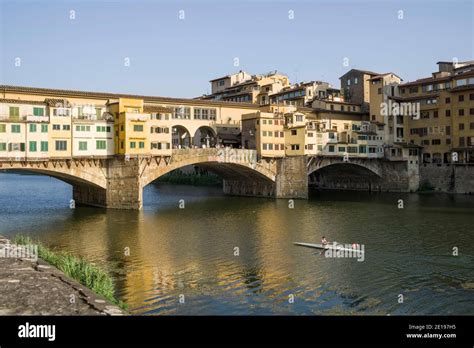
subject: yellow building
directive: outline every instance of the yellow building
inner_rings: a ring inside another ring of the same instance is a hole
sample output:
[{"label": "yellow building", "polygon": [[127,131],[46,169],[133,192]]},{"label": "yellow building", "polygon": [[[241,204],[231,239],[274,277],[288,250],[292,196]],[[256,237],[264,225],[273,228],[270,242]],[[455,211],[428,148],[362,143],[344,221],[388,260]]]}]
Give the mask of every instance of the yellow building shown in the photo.
[{"label": "yellow building", "polygon": [[441,163],[460,162],[458,163],[474,162],[474,61],[457,63],[447,62],[439,62],[439,71],[434,73],[429,77],[400,85],[400,95],[396,100],[399,104],[406,103],[416,104],[419,108],[419,117],[406,117],[407,142],[423,147],[423,162]]},{"label": "yellow building", "polygon": [[278,113],[264,112],[258,112],[242,115],[242,144],[244,149],[256,149],[261,157],[285,157],[284,117]]}]

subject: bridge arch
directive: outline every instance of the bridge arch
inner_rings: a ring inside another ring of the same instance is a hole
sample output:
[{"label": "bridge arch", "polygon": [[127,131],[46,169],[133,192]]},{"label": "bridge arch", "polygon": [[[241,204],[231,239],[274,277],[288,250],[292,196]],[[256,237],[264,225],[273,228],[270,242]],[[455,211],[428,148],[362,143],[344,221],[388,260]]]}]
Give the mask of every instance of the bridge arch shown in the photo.
[{"label": "bridge arch", "polygon": [[4,170],[8,171],[12,170],[33,173],[52,177],[74,186],[85,186],[105,190],[107,187],[107,182],[105,170],[96,160],[93,164],[80,161],[79,162],[67,160],[65,161],[56,161],[32,162],[21,163],[17,162],[0,163],[0,170]]},{"label": "bridge arch", "polygon": [[275,163],[267,162],[257,162],[254,156],[253,150],[232,150],[242,157],[236,158],[226,158],[224,152],[229,150],[210,148],[212,149],[202,149],[174,150],[172,158],[168,159],[159,159],[155,158],[150,161],[142,171],[141,182],[142,187],[144,187],[167,173],[186,166],[197,165],[217,174],[226,180],[241,180],[243,179],[272,184],[276,181],[276,174]]},{"label": "bridge arch", "polygon": [[308,166],[308,179],[310,185],[321,189],[366,190],[370,191],[375,190],[380,190],[382,182],[381,168],[375,163],[366,162],[355,160],[345,162],[341,159],[320,159]]}]

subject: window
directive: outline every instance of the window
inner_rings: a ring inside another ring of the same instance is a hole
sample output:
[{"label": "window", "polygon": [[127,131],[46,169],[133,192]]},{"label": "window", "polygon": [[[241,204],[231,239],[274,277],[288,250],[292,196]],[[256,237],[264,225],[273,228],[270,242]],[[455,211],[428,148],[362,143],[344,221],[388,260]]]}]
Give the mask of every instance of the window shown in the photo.
[{"label": "window", "polygon": [[0,143],[0,153],[2,151],[6,151],[6,143]]},{"label": "window", "polygon": [[43,133],[47,133],[48,131],[48,126],[47,124],[43,124],[42,126],[41,124],[41,132]]},{"label": "window", "polygon": [[431,144],[434,145],[441,145],[441,140],[439,139],[432,139],[432,140]]},{"label": "window", "polygon": [[445,103],[448,104],[449,104],[451,100],[450,99],[448,96],[446,99],[445,97]]},{"label": "window", "polygon": [[459,130],[464,130],[464,123],[460,123],[459,126]]},{"label": "window", "polygon": [[105,150],[106,148],[106,141],[104,140],[96,140],[96,149],[99,150]]},{"label": "window", "polygon": [[69,131],[71,129],[70,125],[63,125],[63,131]]},{"label": "window", "polygon": [[459,109],[459,111],[458,115],[460,116],[464,116],[464,109]]},{"label": "window", "polygon": [[11,124],[11,132],[14,133],[20,133],[20,125],[17,125],[13,124],[12,126]]},{"label": "window", "polygon": [[303,116],[301,115],[296,115],[296,122],[302,122],[303,120]]},{"label": "window", "polygon": [[474,108],[470,108],[470,115],[474,115]]},{"label": "window", "polygon": [[347,86],[350,86],[351,85],[351,81],[349,78],[347,81]]},{"label": "window", "polygon": [[357,85],[358,83],[358,79],[356,76],[354,79],[354,84]]},{"label": "window", "polygon": [[381,95],[382,93],[382,88],[378,88],[378,94]]},{"label": "window", "polygon": [[54,124],[53,125],[52,129],[55,130],[60,130],[60,125]]},{"label": "window", "polygon": [[44,116],[44,108],[36,107],[34,107],[33,110],[33,115],[36,116]]},{"label": "window", "polygon": [[469,100],[470,98],[470,100],[474,100],[474,93],[471,93],[470,96]]},{"label": "window", "polygon": [[359,148],[359,153],[367,153],[367,146],[365,145],[360,145]]},{"label": "window", "polygon": [[0,124],[0,133],[5,133],[6,131],[6,124]]},{"label": "window", "polygon": [[80,141],[79,144],[79,151],[87,151],[87,142],[85,141]]},{"label": "window", "polygon": [[334,152],[335,150],[335,146],[334,145],[330,145],[328,148],[328,152]]},{"label": "window", "polygon": [[48,150],[48,142],[46,141],[41,141],[41,152],[47,152]]},{"label": "window", "polygon": [[67,149],[67,141],[60,140],[56,140],[55,143],[55,147],[56,151],[66,151]]},{"label": "window", "polygon": [[434,111],[433,117],[436,118],[438,118],[438,111]]},{"label": "window", "polygon": [[291,146],[291,150],[299,150],[299,144],[292,144]]},{"label": "window", "polygon": [[36,152],[37,150],[37,142],[35,141],[30,141],[29,144],[29,151],[32,152]]},{"label": "window", "polygon": [[145,147],[145,143],[142,141],[139,142],[139,147],[140,149],[144,149]]},{"label": "window", "polygon": [[[104,126],[96,126],[96,132],[106,132],[107,128]],[[134,129],[135,131],[135,127],[134,125]],[[143,131],[143,127],[142,125],[142,129]],[[110,130],[111,129],[107,130],[110,131]]]},{"label": "window", "polygon": [[473,130],[474,128],[474,122],[471,122],[470,125],[470,129]]},{"label": "window", "polygon": [[135,149],[136,147],[136,142],[130,142],[130,147],[131,149]]},{"label": "window", "polygon": [[293,130],[295,129],[291,130],[291,135],[297,135],[297,130]]},{"label": "window", "polygon": [[451,115],[451,111],[449,110],[445,110],[445,115],[446,117],[450,117]]},{"label": "window", "polygon": [[70,114],[70,109],[62,108],[57,108],[53,109],[53,115],[56,116],[69,116]]},{"label": "window", "polygon": [[464,100],[464,95],[459,95],[458,97],[458,101],[461,102],[465,101]]},{"label": "window", "polygon": [[446,126],[445,131],[446,129],[446,135],[451,135],[451,126]]},{"label": "window", "polygon": [[19,120],[19,107],[9,107],[9,118],[13,120]]},{"label": "window", "polygon": [[29,127],[29,132],[33,133],[36,132],[37,127],[36,124],[30,124]]},{"label": "window", "polygon": [[133,128],[134,131],[137,132],[142,132],[143,130],[143,125],[134,125]]}]

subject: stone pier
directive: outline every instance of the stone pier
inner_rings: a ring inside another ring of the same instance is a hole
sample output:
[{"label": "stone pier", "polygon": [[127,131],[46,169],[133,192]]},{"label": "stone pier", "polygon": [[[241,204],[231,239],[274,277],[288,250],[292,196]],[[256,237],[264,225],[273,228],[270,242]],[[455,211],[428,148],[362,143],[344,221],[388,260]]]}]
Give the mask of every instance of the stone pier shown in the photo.
[{"label": "stone pier", "polygon": [[255,179],[243,178],[239,180],[224,180],[223,189],[225,193],[230,195],[263,197],[284,198],[307,199],[308,195],[307,157],[303,156],[298,156],[294,157],[287,157],[276,160],[276,172],[275,183],[264,179]]}]

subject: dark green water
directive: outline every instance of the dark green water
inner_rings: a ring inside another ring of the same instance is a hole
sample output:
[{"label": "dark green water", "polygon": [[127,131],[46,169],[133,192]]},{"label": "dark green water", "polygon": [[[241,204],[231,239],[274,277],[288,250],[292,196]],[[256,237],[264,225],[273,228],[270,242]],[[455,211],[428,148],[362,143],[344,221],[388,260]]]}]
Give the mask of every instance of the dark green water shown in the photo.
[{"label": "dark green water", "polygon": [[[474,314],[474,196],[433,194],[408,194],[326,193],[313,195],[309,201],[296,201],[294,209],[288,209],[288,201],[222,196],[220,189],[165,185],[149,185],[144,192],[144,211],[116,211],[84,207],[69,210],[70,186],[49,177],[0,174],[0,233],[4,235],[28,234],[53,247],[81,255],[111,271],[116,281],[117,295],[128,303],[132,313],[157,314],[408,314]],[[358,242],[365,245],[365,261],[359,262],[353,258],[326,258],[315,250],[293,246],[293,241],[318,242],[323,234],[330,240],[346,243]],[[404,199],[404,209],[397,209],[397,199]],[[185,200],[185,209],[178,209],[179,200]],[[459,256],[453,256],[453,247],[459,248]],[[239,247],[239,256],[234,255],[235,247]],[[399,294],[403,294],[403,303],[399,303]],[[180,295],[184,295],[184,303],[180,303]],[[287,301],[292,294],[294,303]]]}]

